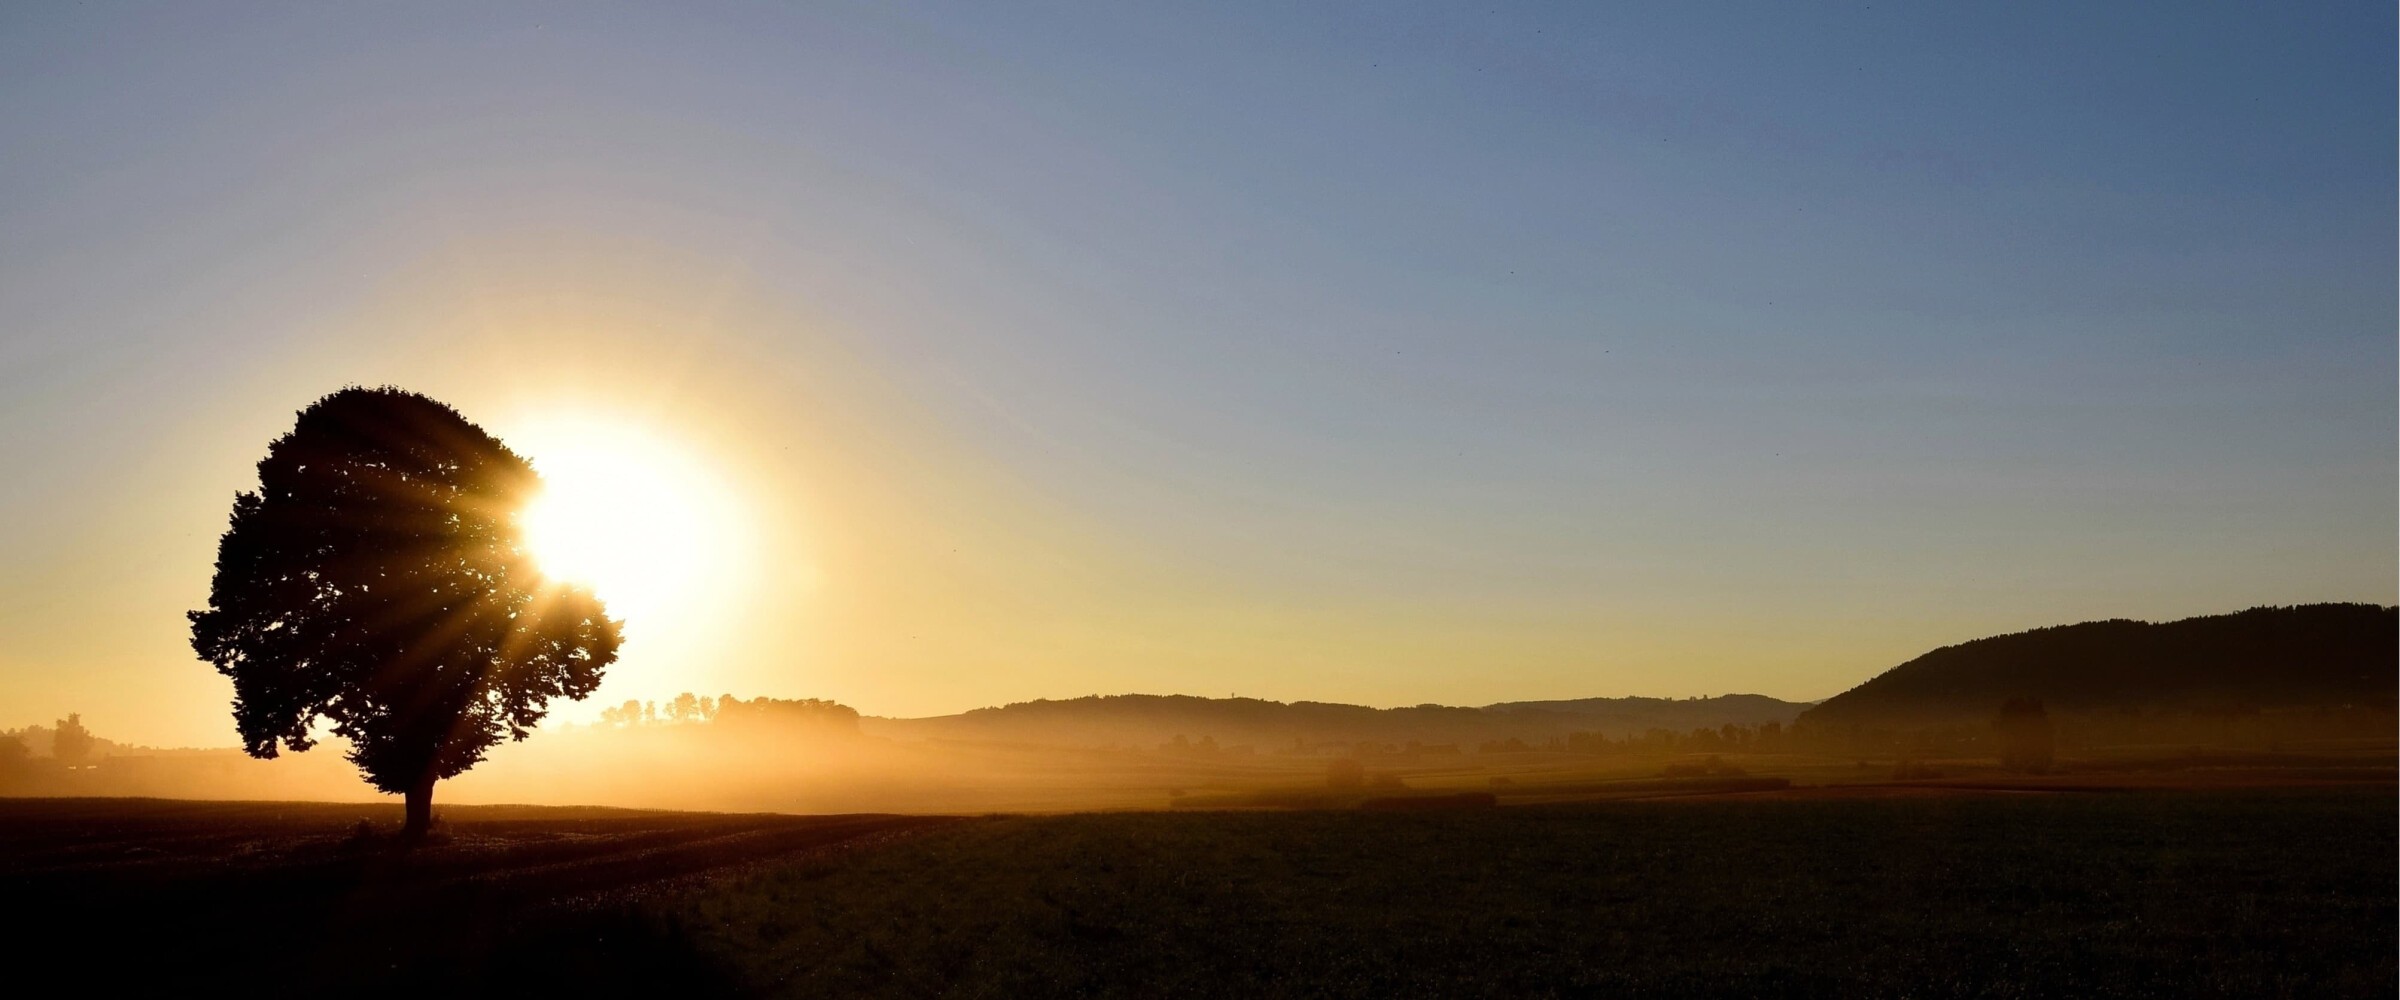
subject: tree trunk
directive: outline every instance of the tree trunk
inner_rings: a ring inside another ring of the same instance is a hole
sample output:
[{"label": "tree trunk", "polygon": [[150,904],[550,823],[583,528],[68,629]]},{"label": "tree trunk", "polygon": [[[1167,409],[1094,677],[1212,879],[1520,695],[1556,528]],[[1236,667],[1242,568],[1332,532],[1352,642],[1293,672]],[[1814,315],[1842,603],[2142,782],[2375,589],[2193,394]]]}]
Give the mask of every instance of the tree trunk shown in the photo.
[{"label": "tree trunk", "polygon": [[430,830],[432,793],[436,778],[430,772],[416,781],[405,793],[405,823],[402,836],[411,841],[420,839]]}]

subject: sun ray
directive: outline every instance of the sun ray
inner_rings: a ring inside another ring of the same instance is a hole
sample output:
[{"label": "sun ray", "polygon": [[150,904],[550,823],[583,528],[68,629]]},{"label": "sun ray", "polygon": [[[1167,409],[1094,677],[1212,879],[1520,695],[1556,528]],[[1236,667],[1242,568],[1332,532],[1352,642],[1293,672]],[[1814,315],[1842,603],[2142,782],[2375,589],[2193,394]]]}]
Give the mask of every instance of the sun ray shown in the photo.
[{"label": "sun ray", "polygon": [[559,420],[512,436],[543,477],[543,491],[518,515],[524,543],[547,576],[588,587],[607,604],[609,614],[640,632],[655,624],[668,624],[722,598],[726,576],[740,554],[735,535],[738,521],[719,476],[688,448],[678,447],[640,426],[599,420]]}]

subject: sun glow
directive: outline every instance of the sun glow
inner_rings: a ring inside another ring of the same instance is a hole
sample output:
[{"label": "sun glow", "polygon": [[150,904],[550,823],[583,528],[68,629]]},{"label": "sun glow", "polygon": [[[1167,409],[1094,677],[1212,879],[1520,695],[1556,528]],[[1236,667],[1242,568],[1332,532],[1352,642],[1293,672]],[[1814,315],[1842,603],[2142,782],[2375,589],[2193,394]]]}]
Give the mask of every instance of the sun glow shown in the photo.
[{"label": "sun glow", "polygon": [[629,636],[675,628],[682,618],[721,600],[740,557],[738,516],[721,480],[695,454],[629,425],[580,421],[544,425],[513,437],[512,446],[529,457],[545,482],[542,493],[519,514],[525,542],[547,575],[591,587],[609,607],[611,616],[627,620]]}]

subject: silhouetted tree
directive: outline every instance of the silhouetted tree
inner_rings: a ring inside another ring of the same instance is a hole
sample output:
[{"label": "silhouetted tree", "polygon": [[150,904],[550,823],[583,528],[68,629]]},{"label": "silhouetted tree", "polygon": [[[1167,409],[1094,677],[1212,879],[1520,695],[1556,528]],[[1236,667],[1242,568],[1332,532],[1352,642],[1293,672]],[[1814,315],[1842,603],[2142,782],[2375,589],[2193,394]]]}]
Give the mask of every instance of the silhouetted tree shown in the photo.
[{"label": "silhouetted tree", "polygon": [[2033,773],[2044,773],[2053,765],[2055,746],[2055,730],[2042,702],[2037,699],[2010,699],[2003,705],[1993,723],[1993,730],[2000,744],[2002,765],[2012,770]]},{"label": "silhouetted tree", "polygon": [[79,763],[90,754],[95,740],[81,722],[79,713],[71,713],[66,719],[56,721],[53,737],[52,756],[59,762],[70,765]]},{"label": "silhouetted tree", "polygon": [[678,722],[699,722],[699,701],[691,692],[684,692],[677,695],[671,703],[669,711],[671,720]]},{"label": "silhouetted tree", "polygon": [[655,723],[657,719],[656,703],[652,701],[644,701],[642,705],[642,718],[645,723]]},{"label": "silhouetted tree", "polygon": [[194,649],[235,682],[235,719],[247,753],[264,758],[312,747],[311,727],[321,717],[353,745],[348,756],[378,789],[405,796],[408,835],[426,831],[434,782],[467,771],[504,734],[522,740],[545,714],[549,699],[588,697],[617,653],[621,629],[589,591],[543,578],[523,545],[516,515],[541,486],[531,464],[443,403],[399,389],[346,388],[311,404],[259,464],[260,489],[238,494],[219,552],[208,608],[190,613]]},{"label": "silhouetted tree", "polygon": [[714,719],[717,709],[717,704],[714,698],[704,696],[699,699],[698,708],[699,717],[704,721],[710,721]]}]

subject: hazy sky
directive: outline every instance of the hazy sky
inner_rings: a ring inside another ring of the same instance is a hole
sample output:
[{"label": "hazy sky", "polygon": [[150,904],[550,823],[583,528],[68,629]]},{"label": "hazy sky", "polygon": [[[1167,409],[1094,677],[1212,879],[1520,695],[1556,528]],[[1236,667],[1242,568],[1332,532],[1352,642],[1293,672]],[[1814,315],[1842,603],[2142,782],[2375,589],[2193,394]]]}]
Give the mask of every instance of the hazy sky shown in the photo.
[{"label": "hazy sky", "polygon": [[930,714],[1035,697],[1142,691],[1399,704],[1627,694],[1827,696],[1935,644],[2045,624],[2326,600],[2395,600],[2395,29],[2391,4],[1596,5],[605,5],[0,5],[0,727],[81,711],[102,735],[162,744],[229,744],[228,684],[188,652],[182,611],[200,606],[231,497],[301,405],[347,383],[399,383],[445,400],[534,455],[582,427],[633,428],[699,470],[742,557],[698,610],[639,620],[600,701],[694,691],[834,697],[872,714]]}]

